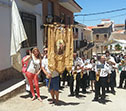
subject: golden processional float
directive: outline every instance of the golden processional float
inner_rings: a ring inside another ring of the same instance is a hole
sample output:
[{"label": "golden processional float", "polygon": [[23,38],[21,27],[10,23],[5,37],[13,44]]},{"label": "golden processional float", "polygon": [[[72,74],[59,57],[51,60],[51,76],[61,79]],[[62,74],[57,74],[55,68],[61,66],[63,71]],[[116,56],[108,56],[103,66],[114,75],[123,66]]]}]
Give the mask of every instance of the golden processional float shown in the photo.
[{"label": "golden processional float", "polygon": [[51,72],[56,71],[60,73],[62,73],[65,69],[66,68],[69,72],[72,68],[73,62],[73,26],[71,25],[55,24],[47,24],[49,25],[45,25],[46,34],[44,35],[47,35],[48,41],[48,66]]}]

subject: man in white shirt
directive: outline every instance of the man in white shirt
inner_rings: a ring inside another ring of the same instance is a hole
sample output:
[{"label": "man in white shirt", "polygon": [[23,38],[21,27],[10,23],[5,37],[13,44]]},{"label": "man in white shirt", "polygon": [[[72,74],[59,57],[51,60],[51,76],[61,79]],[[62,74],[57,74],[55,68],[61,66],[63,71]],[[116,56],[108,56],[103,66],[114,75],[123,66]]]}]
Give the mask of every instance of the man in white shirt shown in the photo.
[{"label": "man in white shirt", "polygon": [[81,74],[82,68],[84,64],[83,65],[83,60],[79,57],[78,57],[77,53],[74,53],[74,58],[73,65],[74,63],[73,67],[73,71],[71,72],[76,71],[77,72],[76,79],[76,86],[75,93],[76,97],[79,97],[80,83],[81,83],[80,79],[81,81]]},{"label": "man in white shirt", "polygon": [[96,65],[95,69],[96,73],[96,78],[97,76],[95,84],[95,97],[93,101],[98,101],[99,100],[100,92],[100,88],[102,88],[102,92],[101,99],[104,104],[105,102],[105,89],[107,85],[107,78],[109,73],[110,75],[111,71],[110,69],[109,71],[109,66],[105,61],[105,56],[101,56],[100,61],[97,62]]},{"label": "man in white shirt", "polygon": [[83,65],[84,63],[82,71],[83,75],[81,80],[82,84],[82,93],[86,93],[87,92],[86,89],[89,85],[89,76],[90,64],[90,60],[87,60],[83,58]]},{"label": "man in white shirt", "polygon": [[[120,74],[120,78],[119,87],[117,88],[122,88],[123,86],[122,87],[124,80],[126,80],[126,55],[124,55],[124,60],[123,58],[120,64],[119,64],[122,68],[122,70]],[[126,88],[126,81],[125,82],[124,88]]]},{"label": "man in white shirt", "polygon": [[110,80],[108,84],[107,91],[108,93],[109,91],[109,86],[111,89],[111,93],[115,95],[115,91],[114,88],[116,85],[116,70],[115,72],[116,67],[116,63],[114,57],[111,56],[109,52],[110,51],[107,51],[105,52],[106,56],[107,62],[109,65],[109,67],[111,71],[111,73],[109,77]]},{"label": "man in white shirt", "polygon": [[48,55],[46,52],[45,56],[42,61],[42,69],[44,73],[45,74],[47,79],[46,80],[47,85],[49,89],[49,91],[52,97],[52,102],[51,100],[50,104],[56,103],[57,105],[59,101],[59,73],[56,71],[51,72],[48,67]]}]

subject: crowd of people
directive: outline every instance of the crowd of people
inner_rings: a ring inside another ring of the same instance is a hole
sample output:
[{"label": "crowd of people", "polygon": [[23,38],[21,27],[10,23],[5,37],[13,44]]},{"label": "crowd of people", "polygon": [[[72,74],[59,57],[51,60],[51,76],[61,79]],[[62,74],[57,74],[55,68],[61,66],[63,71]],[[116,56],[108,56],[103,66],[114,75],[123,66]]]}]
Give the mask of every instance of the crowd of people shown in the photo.
[{"label": "crowd of people", "polygon": [[91,59],[87,59],[84,57],[79,57],[77,53],[73,53],[73,64],[72,69],[69,73],[66,68],[62,74],[60,74],[56,71],[51,72],[49,69],[48,64],[48,49],[46,48],[43,49],[42,55],[38,49],[39,48],[33,48],[27,51],[26,50],[26,55],[22,60],[22,73],[23,73],[26,80],[26,90],[31,92],[32,96],[32,101],[36,99],[34,91],[34,87],[35,85],[37,96],[39,101],[42,101],[41,96],[40,98],[39,86],[38,84],[39,80],[46,84],[53,100],[49,103],[52,104],[58,104],[59,102],[59,89],[63,86],[64,86],[66,81],[70,89],[70,94],[67,96],[71,96],[80,97],[80,92],[85,93],[83,94],[87,93],[87,89],[90,88],[90,92],[94,93],[94,99],[91,101],[97,101],[101,100],[104,104],[105,102],[106,93],[111,93],[114,95],[116,95],[115,87],[117,87],[116,80],[116,73],[120,73],[120,79],[118,88],[126,88],[126,55],[117,55],[115,56],[110,54],[107,50],[104,55],[96,57],[92,57]]}]

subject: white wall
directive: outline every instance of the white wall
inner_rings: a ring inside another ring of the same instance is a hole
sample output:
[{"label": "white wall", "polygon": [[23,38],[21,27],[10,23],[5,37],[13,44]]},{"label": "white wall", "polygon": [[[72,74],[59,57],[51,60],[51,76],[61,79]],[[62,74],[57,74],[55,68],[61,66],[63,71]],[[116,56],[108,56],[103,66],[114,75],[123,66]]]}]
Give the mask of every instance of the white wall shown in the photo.
[{"label": "white wall", "polygon": [[[12,40],[10,40],[11,22],[11,6],[7,4],[10,4],[10,0],[0,0],[0,70],[5,69],[11,67],[10,58],[10,41]],[[36,5],[38,6],[33,6],[33,5],[26,3],[28,2],[24,2],[21,0],[15,0],[19,9],[19,10],[29,13],[36,15],[37,29],[37,46],[40,50],[41,52],[43,47],[43,46],[42,42],[43,44],[43,30],[39,28],[42,24],[42,4]],[[24,56],[25,54],[25,52],[27,48],[23,48],[22,50],[21,48],[21,55]]]},{"label": "white wall", "polygon": [[[43,29],[40,29],[40,26],[43,24],[42,19],[42,4],[39,4],[34,6],[30,5],[26,2],[26,3],[20,1],[19,6],[20,4],[19,8],[20,6],[20,10],[24,11],[24,10],[28,13],[34,14],[36,17],[37,22],[36,20],[37,30],[37,47],[39,48],[40,52],[42,52],[43,46]],[[23,48],[22,50],[21,48],[21,52],[22,58],[24,56],[27,49],[30,49],[28,48]],[[24,4],[26,5],[23,5]]]},{"label": "white wall", "polygon": [[10,49],[10,11],[8,7],[4,6],[1,6],[0,4],[0,70],[5,69],[9,67],[10,67],[10,55],[9,57]]},{"label": "white wall", "polygon": [[36,14],[37,20],[37,37],[38,35],[37,40],[38,47],[40,51],[41,52],[42,52],[43,46],[43,29],[42,29],[39,27],[43,24],[42,17],[42,4],[38,4],[35,8],[37,13],[38,11],[39,13],[40,14]]}]

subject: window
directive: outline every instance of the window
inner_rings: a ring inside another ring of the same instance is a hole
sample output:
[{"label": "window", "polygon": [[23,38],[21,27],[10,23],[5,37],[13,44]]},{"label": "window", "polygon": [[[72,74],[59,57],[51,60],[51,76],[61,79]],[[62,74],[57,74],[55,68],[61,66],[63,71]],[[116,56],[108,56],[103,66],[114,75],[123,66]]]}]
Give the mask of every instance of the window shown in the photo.
[{"label": "window", "polygon": [[78,28],[75,28],[75,34],[77,38],[78,36]]},{"label": "window", "polygon": [[78,34],[78,28],[74,29],[77,31],[74,33]]},{"label": "window", "polygon": [[70,26],[71,22],[71,17],[69,16],[67,16],[67,22],[66,20],[67,24],[69,24]]},{"label": "window", "polygon": [[83,34],[84,36],[83,31],[83,30],[81,30],[81,40],[83,40]]},{"label": "window", "polygon": [[36,16],[34,15],[22,12],[20,13],[21,15],[22,21],[24,25],[25,30],[28,38],[28,42],[26,41],[25,40],[22,44],[23,49],[24,48],[30,46],[28,47],[37,46],[37,34],[36,29],[37,31],[36,26]]},{"label": "window", "polygon": [[99,40],[99,35],[96,35],[96,40]]},{"label": "window", "polygon": [[49,1],[48,2],[48,14],[49,16],[53,16],[53,2]]},{"label": "window", "polygon": [[60,14],[61,19],[61,23],[65,24],[65,14],[63,13]]},{"label": "window", "polygon": [[79,49],[79,40],[76,40],[76,48]]},{"label": "window", "polygon": [[107,39],[107,34],[104,34],[104,38]]},{"label": "window", "polygon": [[100,46],[96,45],[96,49],[100,48],[98,47]]}]

